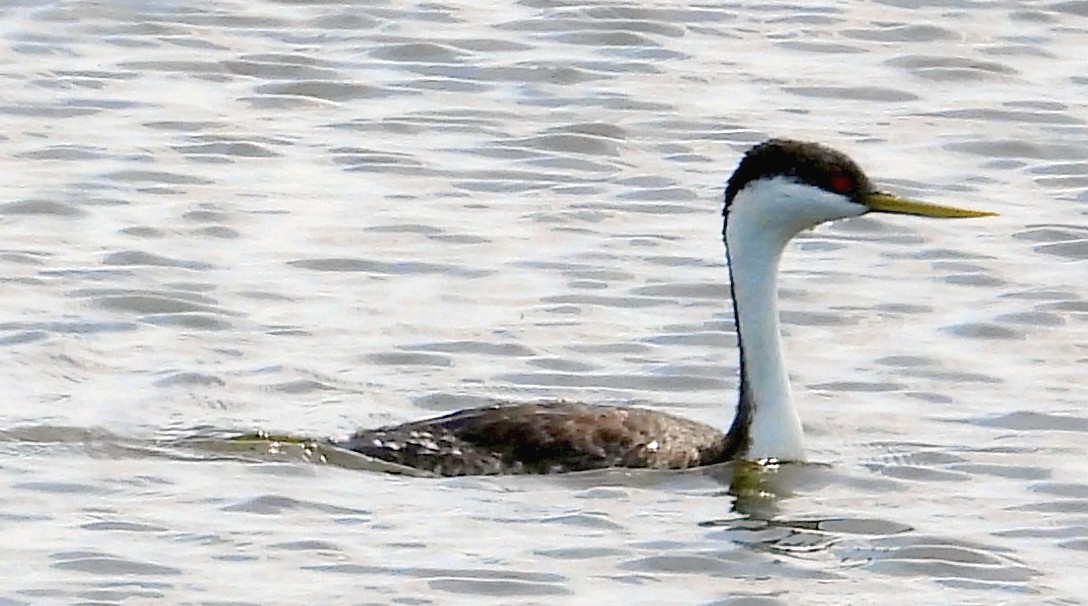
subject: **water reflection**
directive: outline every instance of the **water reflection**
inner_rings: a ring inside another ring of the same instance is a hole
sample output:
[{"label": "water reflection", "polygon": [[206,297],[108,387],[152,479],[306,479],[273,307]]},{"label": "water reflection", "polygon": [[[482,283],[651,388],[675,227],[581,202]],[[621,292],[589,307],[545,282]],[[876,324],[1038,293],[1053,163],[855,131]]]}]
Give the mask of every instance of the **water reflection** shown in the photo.
[{"label": "water reflection", "polygon": [[733,499],[732,511],[740,516],[700,522],[700,527],[716,529],[710,536],[716,540],[725,540],[748,548],[795,554],[827,550],[845,535],[888,536],[912,531],[910,526],[897,522],[867,518],[832,517],[822,518],[794,518],[784,511],[786,503],[797,494],[820,489],[838,482],[838,475],[828,466],[820,464],[761,464],[739,462],[707,468],[706,475],[729,487],[722,493]]}]

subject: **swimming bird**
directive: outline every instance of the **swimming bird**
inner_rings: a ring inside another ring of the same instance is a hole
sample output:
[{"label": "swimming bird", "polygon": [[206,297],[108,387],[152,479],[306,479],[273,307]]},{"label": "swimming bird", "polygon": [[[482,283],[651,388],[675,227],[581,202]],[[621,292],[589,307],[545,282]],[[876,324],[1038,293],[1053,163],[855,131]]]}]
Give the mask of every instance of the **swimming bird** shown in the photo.
[{"label": "swimming bird", "polygon": [[771,139],[749,149],[725,185],[722,235],[729,274],[739,354],[739,393],[735,416],[728,431],[674,415],[638,407],[611,407],[569,402],[504,404],[461,410],[444,416],[360,431],[337,445],[371,457],[443,475],[480,475],[522,473],[558,473],[610,467],[680,469],[735,460],[792,462],[805,460],[801,422],[793,400],[780,342],[777,290],[777,265],[788,242],[799,232],[822,223],[877,212],[944,218],[982,217],[995,214],[918,202],[879,191],[855,162],[845,154],[820,144],[786,139]]}]

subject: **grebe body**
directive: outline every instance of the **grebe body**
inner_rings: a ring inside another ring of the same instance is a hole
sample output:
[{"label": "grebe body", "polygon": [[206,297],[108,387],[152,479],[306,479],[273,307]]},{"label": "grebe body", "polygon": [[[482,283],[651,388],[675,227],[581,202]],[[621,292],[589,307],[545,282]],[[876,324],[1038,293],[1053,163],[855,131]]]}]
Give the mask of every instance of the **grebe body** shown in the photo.
[{"label": "grebe body", "polygon": [[680,469],[739,459],[757,461],[803,461],[805,457],[801,421],[793,401],[780,341],[777,296],[778,265],[786,245],[798,232],[822,223],[877,212],[945,218],[981,217],[994,214],[917,202],[878,191],[857,164],[844,154],[819,144],[776,138],[749,149],[725,187],[722,233],[729,272],[740,362],[738,404],[728,432],[680,417],[643,408],[594,406],[580,403],[508,404],[462,410],[444,416],[392,426],[361,430],[339,445],[371,457],[443,475],[569,472],[610,467]]}]

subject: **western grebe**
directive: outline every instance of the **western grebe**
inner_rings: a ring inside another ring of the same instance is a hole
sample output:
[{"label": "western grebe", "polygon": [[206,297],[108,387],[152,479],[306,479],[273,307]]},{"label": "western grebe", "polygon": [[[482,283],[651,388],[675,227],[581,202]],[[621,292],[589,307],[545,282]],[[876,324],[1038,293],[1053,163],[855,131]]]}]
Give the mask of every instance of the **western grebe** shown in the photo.
[{"label": "western grebe", "polygon": [[566,472],[611,467],[677,469],[737,460],[804,461],[801,422],[792,399],[780,342],[776,279],[780,256],[793,235],[822,223],[877,212],[948,218],[986,217],[995,214],[916,202],[876,190],[859,166],[845,154],[819,144],[785,139],[772,139],[750,148],[726,184],[724,199],[723,237],[729,271],[739,354],[740,383],[737,409],[729,431],[665,413],[639,408],[594,406],[580,403],[506,404],[462,410],[443,416],[392,426],[361,430],[338,445],[374,458],[445,475]]}]

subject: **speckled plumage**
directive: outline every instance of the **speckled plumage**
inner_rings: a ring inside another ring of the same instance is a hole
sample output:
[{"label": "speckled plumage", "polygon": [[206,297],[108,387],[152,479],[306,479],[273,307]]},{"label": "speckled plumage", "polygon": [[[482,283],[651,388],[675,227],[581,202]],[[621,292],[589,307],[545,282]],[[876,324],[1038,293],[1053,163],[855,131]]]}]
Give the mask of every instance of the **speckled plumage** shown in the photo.
[{"label": "speckled plumage", "polygon": [[555,402],[544,404],[507,404],[459,411],[445,416],[388,427],[360,430],[341,445],[351,450],[376,458],[448,476],[520,473],[559,473],[613,467],[672,469],[694,467],[728,460],[734,450],[725,434],[714,427],[680,417],[642,408],[616,408],[568,402]]}]

